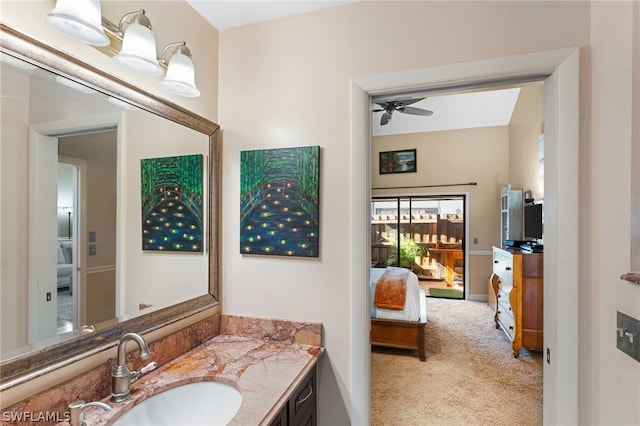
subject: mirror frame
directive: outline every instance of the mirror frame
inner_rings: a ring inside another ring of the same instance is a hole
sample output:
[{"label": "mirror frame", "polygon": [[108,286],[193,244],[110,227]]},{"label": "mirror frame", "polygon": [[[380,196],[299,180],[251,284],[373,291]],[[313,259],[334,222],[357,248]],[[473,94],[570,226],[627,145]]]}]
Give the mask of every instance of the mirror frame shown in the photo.
[{"label": "mirror frame", "polygon": [[197,131],[209,137],[209,154],[208,169],[209,173],[208,252],[209,256],[208,269],[208,294],[115,324],[85,335],[79,336],[16,356],[0,363],[0,390],[4,390],[40,376],[116,345],[119,337],[128,332],[147,333],[215,306],[219,304],[220,252],[221,162],[220,158],[221,144],[220,127],[215,123],[170,102],[143,91],[124,81],[26,35],[0,22],[0,51],[22,59],[42,68],[88,86],[159,116]]}]

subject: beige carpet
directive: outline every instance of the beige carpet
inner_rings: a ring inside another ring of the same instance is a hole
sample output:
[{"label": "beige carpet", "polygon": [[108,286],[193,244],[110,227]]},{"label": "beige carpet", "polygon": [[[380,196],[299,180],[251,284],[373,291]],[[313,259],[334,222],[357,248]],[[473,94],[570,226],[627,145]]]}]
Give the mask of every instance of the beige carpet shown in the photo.
[{"label": "beige carpet", "polygon": [[522,350],[518,359],[513,357],[510,343],[501,331],[495,328],[491,309],[486,303],[447,299],[427,298],[428,322],[426,328],[426,338],[427,362],[421,362],[413,353],[394,349],[374,348],[372,352],[372,425],[386,426],[398,425],[542,425],[542,353]]}]

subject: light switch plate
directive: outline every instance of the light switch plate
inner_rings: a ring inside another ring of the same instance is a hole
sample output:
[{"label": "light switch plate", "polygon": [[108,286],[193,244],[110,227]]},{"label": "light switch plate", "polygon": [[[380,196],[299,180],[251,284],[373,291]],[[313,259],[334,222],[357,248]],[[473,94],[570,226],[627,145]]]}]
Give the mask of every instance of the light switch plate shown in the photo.
[{"label": "light switch plate", "polygon": [[96,254],[96,246],[95,244],[91,244],[87,247],[89,247],[89,251],[88,255],[91,256],[95,256]]},{"label": "light switch plate", "polygon": [[617,329],[616,333],[617,341],[617,348],[631,357],[640,362],[640,320],[634,318],[619,311],[617,313]]}]

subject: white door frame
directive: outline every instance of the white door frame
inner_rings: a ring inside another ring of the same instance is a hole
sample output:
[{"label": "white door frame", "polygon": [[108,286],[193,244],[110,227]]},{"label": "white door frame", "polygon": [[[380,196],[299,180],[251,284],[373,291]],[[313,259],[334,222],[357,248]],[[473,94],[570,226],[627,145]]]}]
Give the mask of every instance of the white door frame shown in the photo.
[{"label": "white door frame", "polygon": [[548,424],[578,424],[578,418],[578,249],[578,204],[579,48],[568,48],[555,50],[448,65],[396,73],[363,77],[352,80],[351,92],[352,102],[352,166],[351,241],[353,249],[352,268],[352,374],[351,378],[352,404],[349,408],[352,424],[370,424],[370,334],[369,293],[370,232],[368,223],[371,192],[370,163],[371,96],[397,92],[494,83],[514,80],[545,78],[545,242],[544,321],[545,349],[550,351],[552,361],[543,365],[543,423]]}]

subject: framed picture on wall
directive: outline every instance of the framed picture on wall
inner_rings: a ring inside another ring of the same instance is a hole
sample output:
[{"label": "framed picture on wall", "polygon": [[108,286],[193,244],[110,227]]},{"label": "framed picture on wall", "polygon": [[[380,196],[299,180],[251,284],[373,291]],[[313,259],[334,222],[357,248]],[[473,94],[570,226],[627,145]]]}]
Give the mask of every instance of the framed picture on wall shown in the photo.
[{"label": "framed picture on wall", "polygon": [[244,255],[263,255],[297,257],[319,257],[319,218],[320,146],[307,146],[301,147],[241,151],[240,162],[240,203],[240,253]]},{"label": "framed picture on wall", "polygon": [[416,149],[408,149],[404,150],[380,152],[379,157],[379,174],[388,174],[401,173],[416,172]]},{"label": "framed picture on wall", "polygon": [[203,252],[203,154],[190,155],[144,159],[140,159],[141,167],[142,234],[142,249],[146,251]]}]

